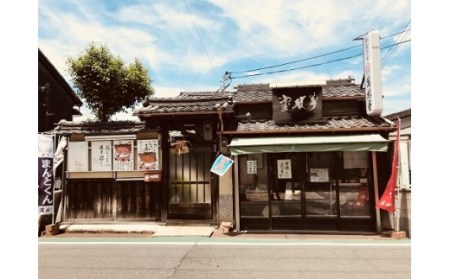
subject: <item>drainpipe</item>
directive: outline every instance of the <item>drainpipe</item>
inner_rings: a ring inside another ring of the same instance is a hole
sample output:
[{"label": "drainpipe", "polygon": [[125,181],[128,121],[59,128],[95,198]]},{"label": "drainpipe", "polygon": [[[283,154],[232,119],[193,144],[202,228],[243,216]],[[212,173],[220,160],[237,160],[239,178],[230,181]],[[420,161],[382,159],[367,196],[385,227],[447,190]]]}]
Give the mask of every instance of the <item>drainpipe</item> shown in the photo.
[{"label": "drainpipe", "polygon": [[223,132],[224,126],[222,116],[223,112],[223,108],[219,107],[218,110],[218,115],[220,123],[220,128],[221,132]]}]

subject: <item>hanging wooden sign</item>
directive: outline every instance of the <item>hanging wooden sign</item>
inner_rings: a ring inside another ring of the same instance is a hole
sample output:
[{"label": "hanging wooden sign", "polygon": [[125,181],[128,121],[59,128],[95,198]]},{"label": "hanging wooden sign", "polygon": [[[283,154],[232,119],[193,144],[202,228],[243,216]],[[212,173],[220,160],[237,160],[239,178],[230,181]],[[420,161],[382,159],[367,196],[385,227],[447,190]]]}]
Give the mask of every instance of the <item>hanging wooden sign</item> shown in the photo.
[{"label": "hanging wooden sign", "polygon": [[272,101],[273,109],[273,119],[276,124],[287,124],[299,122],[314,122],[316,123],[322,121],[322,87],[296,87],[294,88],[273,88],[273,97]]}]

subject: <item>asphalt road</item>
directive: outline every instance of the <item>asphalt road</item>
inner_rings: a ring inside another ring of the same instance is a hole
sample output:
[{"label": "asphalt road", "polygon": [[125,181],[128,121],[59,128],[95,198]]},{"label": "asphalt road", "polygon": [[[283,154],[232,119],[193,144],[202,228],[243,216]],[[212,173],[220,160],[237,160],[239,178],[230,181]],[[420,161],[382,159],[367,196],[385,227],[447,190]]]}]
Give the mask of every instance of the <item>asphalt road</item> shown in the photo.
[{"label": "asphalt road", "polygon": [[312,278],[316,279],[327,278],[339,279],[360,278],[368,279],[373,278],[394,279],[411,278],[411,247],[407,245],[357,245],[347,244],[332,245],[311,243],[288,245],[261,245],[253,243],[234,245],[228,244],[222,245],[211,243],[183,243],[173,244],[137,242],[133,243],[39,243],[38,268],[39,278],[66,278],[109,278],[153,278],[259,278]]}]

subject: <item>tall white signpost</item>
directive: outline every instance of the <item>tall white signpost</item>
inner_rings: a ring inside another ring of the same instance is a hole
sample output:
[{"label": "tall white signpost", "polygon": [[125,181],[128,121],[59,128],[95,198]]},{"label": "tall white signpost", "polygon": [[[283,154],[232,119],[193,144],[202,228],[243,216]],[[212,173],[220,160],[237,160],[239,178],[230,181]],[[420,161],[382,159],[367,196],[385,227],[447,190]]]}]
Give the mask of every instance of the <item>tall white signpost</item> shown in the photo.
[{"label": "tall white signpost", "polygon": [[380,37],[378,31],[370,31],[365,35],[363,39],[364,59],[364,85],[366,97],[366,111],[369,116],[380,116],[382,112],[383,108],[382,89],[381,71],[380,52]]}]

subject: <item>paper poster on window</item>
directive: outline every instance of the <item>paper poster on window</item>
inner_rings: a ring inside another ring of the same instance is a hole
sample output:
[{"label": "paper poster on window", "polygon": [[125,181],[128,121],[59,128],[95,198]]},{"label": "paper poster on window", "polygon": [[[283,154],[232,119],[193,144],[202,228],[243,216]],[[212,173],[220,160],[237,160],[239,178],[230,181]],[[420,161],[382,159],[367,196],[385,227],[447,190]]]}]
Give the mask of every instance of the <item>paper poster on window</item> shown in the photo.
[{"label": "paper poster on window", "polygon": [[282,160],[277,160],[277,164],[278,168],[277,167],[278,175],[278,179],[290,179],[292,178],[291,165],[291,160],[289,159],[286,159]]},{"label": "paper poster on window", "polygon": [[88,167],[88,142],[69,142],[68,145],[68,172],[86,172],[89,170]]},{"label": "paper poster on window", "polygon": [[133,152],[133,140],[123,140],[119,141],[114,141],[113,144],[113,154],[114,170],[117,171],[132,171],[134,166],[133,161],[134,161]]},{"label": "paper poster on window", "polygon": [[329,182],[329,173],[327,168],[311,168],[310,171],[310,182]]},{"label": "paper poster on window", "polygon": [[210,171],[220,176],[223,176],[231,166],[232,165],[234,161],[231,159],[221,154],[221,155],[218,156],[214,162]]},{"label": "paper poster on window", "polygon": [[112,169],[112,142],[110,141],[95,141],[91,142],[91,161],[92,171],[111,171]]},{"label": "paper poster on window", "polygon": [[257,174],[257,161],[255,160],[248,160],[247,163],[247,174]]},{"label": "paper poster on window", "polygon": [[138,170],[160,170],[159,161],[159,146],[158,139],[153,139],[151,140],[137,140],[138,156]]}]

